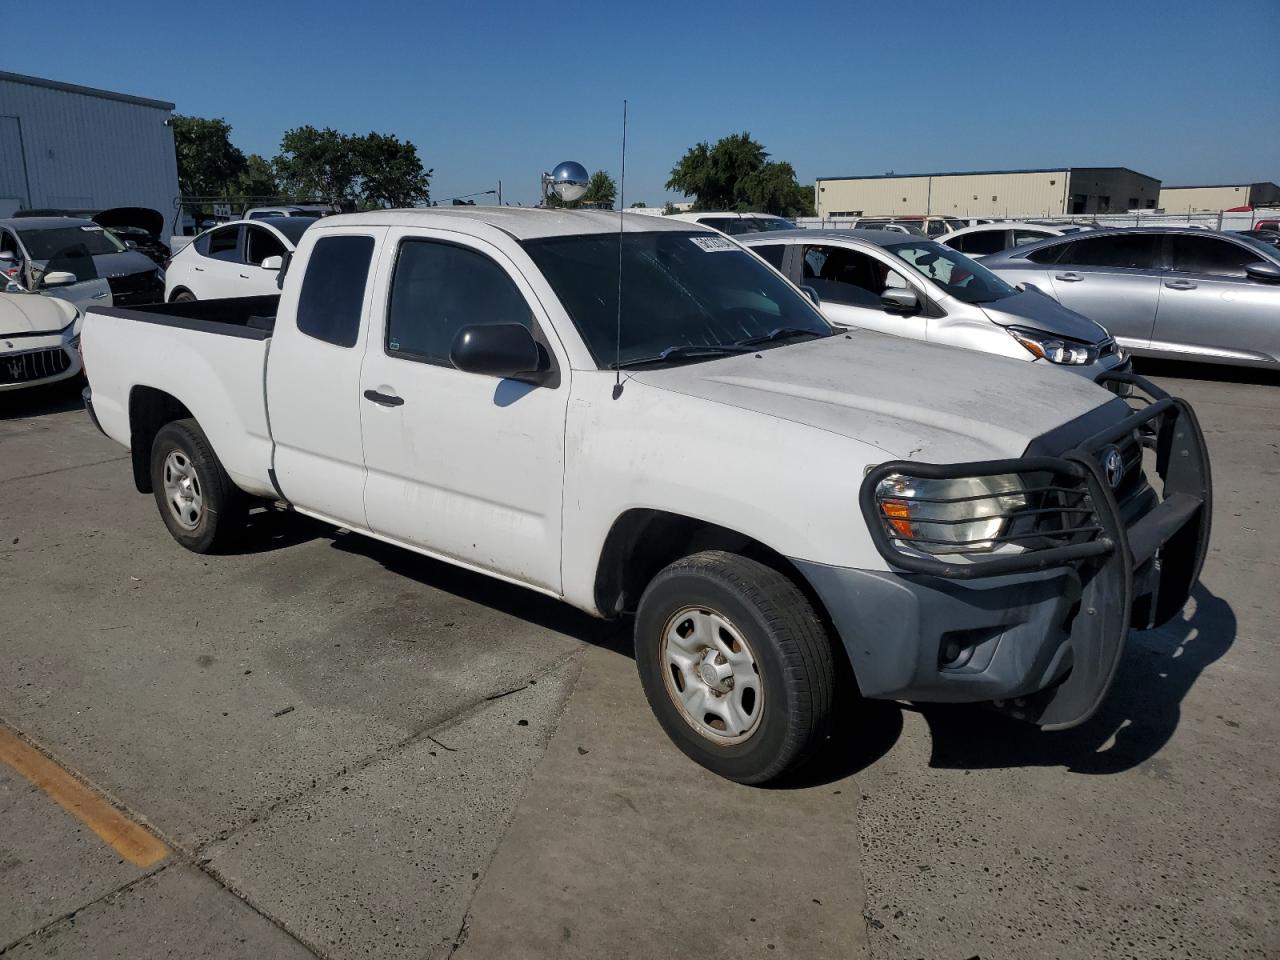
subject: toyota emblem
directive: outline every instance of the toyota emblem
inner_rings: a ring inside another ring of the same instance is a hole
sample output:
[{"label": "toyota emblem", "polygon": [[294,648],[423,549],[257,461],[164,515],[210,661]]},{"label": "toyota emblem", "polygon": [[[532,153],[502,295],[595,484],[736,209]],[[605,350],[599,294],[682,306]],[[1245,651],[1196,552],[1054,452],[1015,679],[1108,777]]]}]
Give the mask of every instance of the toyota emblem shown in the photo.
[{"label": "toyota emblem", "polygon": [[1107,480],[1112,488],[1117,488],[1123,479],[1125,472],[1125,466],[1122,454],[1115,446],[1109,446],[1103,451],[1102,463]]}]

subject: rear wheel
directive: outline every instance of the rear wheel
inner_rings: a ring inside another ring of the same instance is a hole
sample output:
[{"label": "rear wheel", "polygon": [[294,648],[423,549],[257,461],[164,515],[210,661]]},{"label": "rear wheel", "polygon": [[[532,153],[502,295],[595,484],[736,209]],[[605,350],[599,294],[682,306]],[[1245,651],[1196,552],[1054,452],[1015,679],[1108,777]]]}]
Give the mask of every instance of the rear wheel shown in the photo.
[{"label": "rear wheel", "polygon": [[229,478],[195,420],[186,419],[169,423],[159,430],[152,445],[151,474],[153,490],[162,518],[175,540],[192,552],[207,553],[227,548],[243,530],[249,499]]},{"label": "rear wheel", "polygon": [[773,780],[803,764],[828,737],[834,693],[834,661],[828,636],[808,600],[788,577],[757,561],[721,551],[706,551],[680,560],[663,569],[648,586],[640,602],[635,627],[637,664],[648,702],[667,734],[688,756],[719,775],[742,783],[757,784]]},{"label": "rear wheel", "polygon": [[197,298],[189,291],[185,290],[181,290],[174,295],[171,302],[178,303],[194,302]]}]

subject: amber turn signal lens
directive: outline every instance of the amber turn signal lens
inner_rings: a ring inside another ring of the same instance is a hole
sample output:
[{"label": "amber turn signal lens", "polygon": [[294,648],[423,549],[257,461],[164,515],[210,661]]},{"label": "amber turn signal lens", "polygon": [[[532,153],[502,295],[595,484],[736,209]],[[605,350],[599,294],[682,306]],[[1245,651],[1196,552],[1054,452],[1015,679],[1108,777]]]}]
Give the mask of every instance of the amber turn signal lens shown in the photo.
[{"label": "amber turn signal lens", "polygon": [[913,532],[910,517],[909,505],[906,501],[895,499],[883,499],[881,503],[882,510],[892,528],[902,537],[909,538],[913,536]]}]

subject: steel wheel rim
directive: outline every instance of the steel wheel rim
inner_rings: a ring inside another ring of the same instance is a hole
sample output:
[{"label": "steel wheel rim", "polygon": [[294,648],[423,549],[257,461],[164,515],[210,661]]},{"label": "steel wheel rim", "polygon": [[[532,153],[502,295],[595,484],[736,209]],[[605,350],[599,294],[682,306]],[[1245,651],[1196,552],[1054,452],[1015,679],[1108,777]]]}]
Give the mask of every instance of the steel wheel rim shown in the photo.
[{"label": "steel wheel rim", "polygon": [[178,524],[185,529],[192,530],[198,526],[203,516],[203,498],[199,475],[187,454],[181,450],[175,449],[169,453],[164,462],[162,479],[166,502],[172,515]]},{"label": "steel wheel rim", "polygon": [[745,742],[758,730],[764,710],[764,695],[756,658],[743,633],[725,616],[704,606],[686,606],[669,617],[662,631],[659,656],[667,692],[683,719],[701,736],[721,746]]}]

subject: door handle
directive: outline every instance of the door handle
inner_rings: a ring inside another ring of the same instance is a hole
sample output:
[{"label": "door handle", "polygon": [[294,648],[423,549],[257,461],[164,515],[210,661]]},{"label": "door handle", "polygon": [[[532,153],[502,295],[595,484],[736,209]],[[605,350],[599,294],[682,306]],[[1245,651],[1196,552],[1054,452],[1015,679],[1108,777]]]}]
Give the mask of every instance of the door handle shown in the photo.
[{"label": "door handle", "polygon": [[195,265],[192,269],[196,272],[205,272],[204,268],[199,267]]},{"label": "door handle", "polygon": [[239,274],[240,277],[244,279],[250,279],[249,275],[243,274]]},{"label": "door handle", "polygon": [[1170,280],[1165,282],[1164,287],[1175,290],[1190,290],[1197,289],[1197,283],[1190,280]]},{"label": "door handle", "polygon": [[404,399],[398,396],[391,394],[385,394],[373,389],[364,390],[363,396],[368,400],[383,406],[390,407],[396,407],[404,404]]},{"label": "door handle", "polygon": [[1055,279],[1066,282],[1078,282],[1084,279],[1080,274],[1073,272],[1067,272],[1060,274],[1056,274]]},{"label": "door handle", "polygon": [[106,298],[109,295],[106,291],[101,293],[95,294],[90,298],[97,300]]}]

